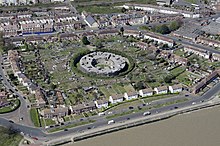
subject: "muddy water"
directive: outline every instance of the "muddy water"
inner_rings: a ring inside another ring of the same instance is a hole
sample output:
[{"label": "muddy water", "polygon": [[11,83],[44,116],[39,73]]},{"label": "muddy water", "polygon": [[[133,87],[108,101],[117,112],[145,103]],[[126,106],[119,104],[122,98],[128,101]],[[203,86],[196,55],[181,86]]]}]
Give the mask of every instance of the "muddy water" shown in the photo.
[{"label": "muddy water", "polygon": [[142,126],[124,130],[117,132],[100,136],[82,141],[72,144],[67,146],[220,146],[220,107],[213,108],[202,110],[195,112],[174,117],[170,119]]}]

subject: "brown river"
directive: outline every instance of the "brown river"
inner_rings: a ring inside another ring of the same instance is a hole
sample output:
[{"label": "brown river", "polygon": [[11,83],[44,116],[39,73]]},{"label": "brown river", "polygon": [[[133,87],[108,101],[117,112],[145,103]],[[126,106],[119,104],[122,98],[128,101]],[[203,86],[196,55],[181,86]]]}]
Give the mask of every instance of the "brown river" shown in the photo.
[{"label": "brown river", "polygon": [[162,121],[133,128],[120,131],[100,136],[81,141],[77,142],[73,144],[69,144],[68,146],[220,146],[220,106],[211,108],[198,111],[181,115]]}]

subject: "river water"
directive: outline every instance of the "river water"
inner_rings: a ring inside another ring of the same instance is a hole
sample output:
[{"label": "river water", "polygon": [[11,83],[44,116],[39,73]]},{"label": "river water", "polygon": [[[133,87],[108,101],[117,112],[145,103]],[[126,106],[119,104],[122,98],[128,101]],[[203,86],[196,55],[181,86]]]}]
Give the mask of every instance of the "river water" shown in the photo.
[{"label": "river water", "polygon": [[137,127],[116,132],[96,137],[74,143],[67,146],[220,146],[220,106],[212,108],[205,109],[198,111],[181,115],[162,121]]}]

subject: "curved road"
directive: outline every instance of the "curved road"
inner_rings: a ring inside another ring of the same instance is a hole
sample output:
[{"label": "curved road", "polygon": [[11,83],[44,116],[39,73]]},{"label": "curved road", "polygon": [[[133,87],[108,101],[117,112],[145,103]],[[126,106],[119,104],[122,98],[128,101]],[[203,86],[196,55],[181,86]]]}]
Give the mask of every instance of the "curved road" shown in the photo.
[{"label": "curved road", "polygon": [[[20,99],[21,103],[20,107],[16,110],[10,113],[5,114],[1,114],[1,117],[4,117],[10,119],[15,119],[16,121],[16,122],[27,125],[31,126],[33,125],[31,121],[30,116],[29,109],[27,107],[27,102],[23,97],[12,85],[8,80],[6,76],[5,75],[4,71],[2,67],[2,57],[0,54],[0,74],[2,77],[2,82],[5,87],[12,92]],[[20,118],[23,118],[23,120],[20,120]]]}]

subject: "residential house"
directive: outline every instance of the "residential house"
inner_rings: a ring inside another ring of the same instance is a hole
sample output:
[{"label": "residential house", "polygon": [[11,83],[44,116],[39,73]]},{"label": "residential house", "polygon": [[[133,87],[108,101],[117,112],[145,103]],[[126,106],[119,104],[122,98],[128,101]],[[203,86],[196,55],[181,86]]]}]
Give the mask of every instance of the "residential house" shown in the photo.
[{"label": "residential house", "polygon": [[91,111],[95,110],[97,108],[94,102],[90,102],[88,103],[84,103],[76,105],[72,107],[72,113],[75,114],[79,114],[84,112]]},{"label": "residential house", "polygon": [[33,83],[29,83],[27,87],[29,91],[31,94],[35,94],[37,92],[35,91],[39,89],[39,87],[38,87],[34,84]]},{"label": "residential house", "polygon": [[195,94],[200,92],[201,90],[207,86],[207,84],[208,84],[215,79],[215,78],[220,76],[220,70],[216,70],[211,73],[211,74],[206,77],[192,88],[192,92]]},{"label": "residential house", "polygon": [[107,108],[109,104],[108,100],[104,99],[102,100],[98,100],[94,101],[95,104],[97,108]]},{"label": "residential house", "polygon": [[156,3],[159,5],[167,5],[168,6],[172,4],[173,0],[156,0]]},{"label": "residential house", "polygon": [[123,33],[124,36],[132,36],[138,38],[142,37],[141,36],[141,32],[137,30],[131,30],[125,29]]},{"label": "residential house", "polygon": [[95,20],[91,15],[90,15],[86,16],[86,18],[84,20],[89,27],[94,27],[92,28],[97,27],[98,27],[98,24]]},{"label": "residential house", "polygon": [[153,94],[153,92],[154,90],[150,88],[146,88],[146,89],[139,90],[139,94],[141,97],[152,96]]},{"label": "residential house", "polygon": [[168,93],[168,89],[167,86],[162,86],[154,88],[154,90],[156,93],[157,94],[167,94]]},{"label": "residential house", "polygon": [[19,31],[19,26],[15,23],[7,22],[5,23],[0,23],[0,31],[4,32],[3,33],[3,36],[6,37],[17,36],[19,34],[18,29]]},{"label": "residential house", "polygon": [[62,95],[61,91],[56,91],[57,100],[57,104],[62,105],[64,105],[64,99]]},{"label": "residential house", "polygon": [[117,103],[123,102],[124,98],[124,94],[114,94],[116,95],[111,95],[109,98],[110,103],[114,104]]},{"label": "residential house", "polygon": [[59,39],[62,40],[79,40],[79,38],[76,34],[72,33],[63,33],[59,35]]},{"label": "residential house", "polygon": [[138,98],[138,93],[136,92],[127,92],[129,93],[124,93],[124,96],[126,100],[130,100]]},{"label": "residential house", "polygon": [[184,51],[186,52],[193,53],[204,58],[209,59],[210,57],[210,53],[207,51],[201,48],[192,46],[190,45],[183,45],[184,47]]},{"label": "residential house", "polygon": [[152,5],[140,4],[128,4],[130,3],[123,5],[123,7],[127,9],[131,8],[135,9],[144,10],[151,13],[158,12],[156,13],[167,14],[182,14],[184,17],[189,18],[199,18],[200,16],[200,14],[195,12],[180,10],[174,8],[164,7]]},{"label": "residential house", "polygon": [[212,60],[215,61],[219,61],[220,59],[220,54],[214,53],[212,53]]},{"label": "residential house", "polygon": [[104,30],[98,31],[97,36],[100,37],[104,37],[115,36],[119,34],[119,31],[116,29],[106,29]]},{"label": "residential house", "polygon": [[182,19],[183,19],[183,15],[179,14],[168,14],[170,15],[164,14],[150,14],[149,17],[149,22],[154,23],[152,22],[157,22],[172,21]]},{"label": "residential house", "polygon": [[144,35],[144,39],[148,39],[156,41],[160,44],[160,43],[165,44],[166,44],[170,47],[173,47],[174,45],[174,41],[173,40],[166,37],[162,35],[157,34],[149,32],[144,32],[143,35]]},{"label": "residential house", "polygon": [[46,103],[45,99],[46,99],[44,96],[44,95],[40,89],[37,89],[35,92],[36,103],[36,107],[41,107],[39,108],[45,107]]},{"label": "residential house", "polygon": [[7,106],[11,104],[12,103],[5,98],[0,98],[0,108]]},{"label": "residential house", "polygon": [[169,86],[168,88],[171,94],[172,93],[178,93],[182,92],[182,88],[183,89],[181,84],[176,84],[178,85]]},{"label": "residential house", "polygon": [[203,37],[198,37],[196,40],[197,43],[200,43],[211,46],[212,47],[220,47],[220,41],[215,40]]},{"label": "residential house", "polygon": [[65,116],[68,115],[68,108],[66,107],[62,107],[64,108],[56,108],[48,109],[44,109],[41,113],[44,118],[48,119],[56,117],[59,117],[60,118]]}]

